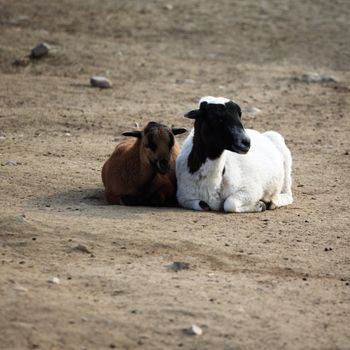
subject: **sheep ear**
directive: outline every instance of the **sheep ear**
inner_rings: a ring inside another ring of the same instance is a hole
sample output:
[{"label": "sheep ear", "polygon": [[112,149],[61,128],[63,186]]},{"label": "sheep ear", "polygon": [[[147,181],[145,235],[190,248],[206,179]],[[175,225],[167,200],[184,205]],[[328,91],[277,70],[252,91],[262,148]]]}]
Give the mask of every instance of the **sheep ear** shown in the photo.
[{"label": "sheep ear", "polygon": [[171,129],[174,135],[177,135],[187,132],[187,129],[185,128],[173,128]]},{"label": "sheep ear", "polygon": [[122,135],[125,136],[129,136],[139,138],[139,139],[142,138],[142,132],[140,131],[131,131],[127,132],[123,132]]},{"label": "sheep ear", "polygon": [[208,101],[204,101],[200,103],[199,109],[195,110],[193,110],[185,114],[185,117],[192,119],[196,119],[202,116],[206,109],[208,103],[206,102]]},{"label": "sheep ear", "polygon": [[193,110],[189,112],[184,115],[186,118],[193,119],[198,119],[196,118],[200,117],[201,113],[200,110],[196,109],[198,110]]}]

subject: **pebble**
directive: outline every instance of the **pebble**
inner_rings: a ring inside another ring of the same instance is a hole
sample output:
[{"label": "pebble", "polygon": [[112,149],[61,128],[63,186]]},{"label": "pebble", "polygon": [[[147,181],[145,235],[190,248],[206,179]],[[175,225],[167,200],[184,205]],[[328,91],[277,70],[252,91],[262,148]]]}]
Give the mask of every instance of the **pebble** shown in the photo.
[{"label": "pebble", "polygon": [[13,160],[9,160],[1,164],[3,165],[16,166],[18,165],[17,161]]},{"label": "pebble", "polygon": [[60,279],[57,277],[53,277],[49,279],[48,278],[48,282],[54,284],[60,284]]},{"label": "pebble", "polygon": [[186,334],[191,335],[198,335],[198,336],[203,334],[203,333],[202,329],[198,326],[194,324],[190,327],[190,328],[185,330]]},{"label": "pebble", "polygon": [[14,288],[15,291],[24,292],[28,292],[28,288],[25,287],[20,285],[16,285]]},{"label": "pebble", "polygon": [[47,43],[43,42],[34,47],[31,51],[31,53],[30,57],[33,58],[37,59],[41,58],[49,53],[50,47]]},{"label": "pebble", "polygon": [[251,108],[250,108],[243,110],[243,112],[253,114],[258,114],[262,112],[263,111],[258,108],[253,107]]},{"label": "pebble", "polygon": [[189,269],[189,263],[177,261],[167,267],[171,268],[169,269],[176,271],[176,272],[181,270],[185,270]]},{"label": "pebble", "polygon": [[78,245],[70,249],[69,252],[80,252],[84,253],[91,254],[91,252],[86,246],[79,244]]},{"label": "pebble", "polygon": [[93,76],[92,78],[91,76],[90,82],[91,86],[95,87],[104,88],[111,88],[112,86],[112,82],[108,79],[104,77],[100,76]]},{"label": "pebble", "polygon": [[174,8],[172,4],[166,4],[164,8],[170,11],[174,9],[172,8]]}]

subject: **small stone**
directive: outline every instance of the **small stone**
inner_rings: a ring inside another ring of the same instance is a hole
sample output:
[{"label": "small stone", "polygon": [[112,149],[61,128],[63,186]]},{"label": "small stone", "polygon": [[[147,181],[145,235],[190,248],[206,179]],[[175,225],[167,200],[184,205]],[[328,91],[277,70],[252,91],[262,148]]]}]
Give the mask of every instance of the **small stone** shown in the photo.
[{"label": "small stone", "polygon": [[69,252],[80,252],[84,253],[91,254],[91,252],[86,246],[79,244],[78,245],[70,249]]},{"label": "small stone", "polygon": [[57,277],[50,277],[52,278],[48,279],[48,282],[54,284],[60,284],[60,279]]},{"label": "small stone", "polygon": [[107,88],[111,88],[112,86],[112,82],[108,79],[104,77],[100,76],[93,76],[92,78],[91,76],[90,82],[91,86],[96,87],[103,88],[101,89]]},{"label": "small stone", "polygon": [[23,292],[27,292],[28,290],[29,289],[25,287],[20,285],[16,285],[14,288],[15,291]]},{"label": "small stone", "polygon": [[181,270],[185,270],[189,269],[189,263],[177,261],[167,267],[170,269],[176,271],[176,272]]},{"label": "small stone", "polygon": [[174,9],[172,8],[174,8],[172,4],[166,4],[165,6],[165,10],[166,9],[170,11]]},{"label": "small stone", "polygon": [[30,57],[33,58],[37,59],[41,58],[49,53],[50,47],[47,43],[44,42],[39,44],[32,49]]},{"label": "small stone", "polygon": [[245,113],[256,114],[258,114],[262,112],[259,108],[251,107],[253,108],[250,108],[243,110]]},{"label": "small stone", "polygon": [[17,161],[13,160],[9,160],[3,163],[2,164],[2,165],[9,166],[16,166],[18,165]]},{"label": "small stone", "polygon": [[185,330],[186,334],[191,335],[198,335],[198,336],[203,334],[203,333],[202,329],[198,326],[194,324],[188,329]]},{"label": "small stone", "polygon": [[17,217],[20,222],[23,222],[28,223],[29,221],[26,217],[25,213],[20,214],[18,217]]}]

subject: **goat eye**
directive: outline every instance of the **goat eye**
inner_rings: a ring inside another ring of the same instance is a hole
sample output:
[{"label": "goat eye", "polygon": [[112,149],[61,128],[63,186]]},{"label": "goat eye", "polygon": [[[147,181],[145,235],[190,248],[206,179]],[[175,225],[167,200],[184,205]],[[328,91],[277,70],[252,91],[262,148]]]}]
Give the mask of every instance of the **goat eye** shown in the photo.
[{"label": "goat eye", "polygon": [[153,143],[149,143],[143,147],[145,147],[145,148],[149,149],[154,152],[156,151],[157,147],[157,145]]}]

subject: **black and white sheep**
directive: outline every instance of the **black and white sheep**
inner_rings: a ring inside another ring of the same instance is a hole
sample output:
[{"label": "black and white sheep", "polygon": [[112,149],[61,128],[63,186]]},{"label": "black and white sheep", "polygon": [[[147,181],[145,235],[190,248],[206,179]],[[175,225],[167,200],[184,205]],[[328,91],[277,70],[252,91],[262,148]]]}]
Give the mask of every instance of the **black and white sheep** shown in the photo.
[{"label": "black and white sheep", "polygon": [[244,130],[241,121],[241,109],[237,104],[225,98],[217,98],[209,96],[201,98],[198,109],[189,112],[184,116],[195,120],[194,128],[184,142],[176,163],[177,188],[177,198],[180,205],[186,208],[197,210],[210,210],[230,212],[257,212],[291,204],[293,200],[291,188],[291,173],[292,161],[291,154],[280,134],[273,131],[262,133],[250,129]]}]

